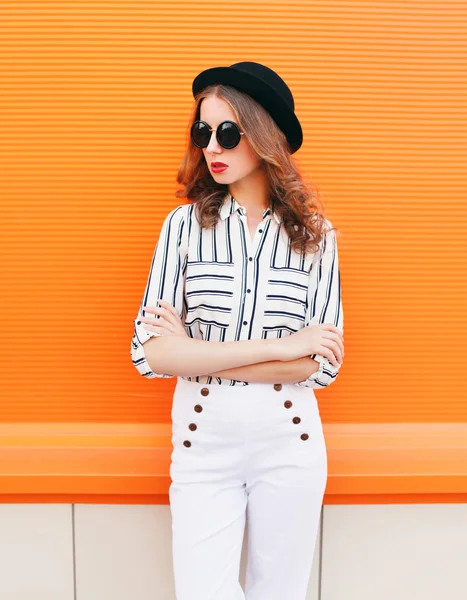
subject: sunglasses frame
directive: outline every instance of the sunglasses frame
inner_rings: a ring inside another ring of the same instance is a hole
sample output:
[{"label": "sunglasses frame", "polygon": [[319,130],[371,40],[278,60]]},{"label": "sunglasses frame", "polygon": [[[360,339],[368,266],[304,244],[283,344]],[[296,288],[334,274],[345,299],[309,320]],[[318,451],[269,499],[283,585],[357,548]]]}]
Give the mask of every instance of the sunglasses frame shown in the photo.
[{"label": "sunglasses frame", "polygon": [[234,125],[237,129],[240,136],[244,135],[246,132],[241,132],[239,127],[234,121],[228,120],[221,122],[218,126],[216,130],[210,127],[208,123],[198,118],[193,124],[190,131],[191,138],[192,142],[196,147],[201,148],[206,148],[210,142],[210,137],[207,146],[200,146],[194,141],[193,136],[193,129],[197,123],[203,123],[207,126],[211,136],[213,131],[216,131],[216,138],[219,144],[225,149],[232,149],[236,147],[241,141],[241,136],[235,146],[227,147],[222,144],[219,139],[219,132],[222,125],[226,123],[230,123]]}]

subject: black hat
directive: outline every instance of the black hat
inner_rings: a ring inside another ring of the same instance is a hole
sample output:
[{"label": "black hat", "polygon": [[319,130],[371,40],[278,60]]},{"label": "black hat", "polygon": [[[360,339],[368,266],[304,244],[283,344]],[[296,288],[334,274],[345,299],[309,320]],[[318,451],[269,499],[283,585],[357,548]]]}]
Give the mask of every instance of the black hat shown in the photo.
[{"label": "black hat", "polygon": [[291,155],[302,146],[303,137],[301,125],[294,112],[294,99],[291,91],[285,82],[276,72],[262,64],[254,62],[240,62],[227,67],[214,67],[203,71],[197,75],[193,81],[192,90],[194,97],[206,87],[213,84],[221,84],[231,86],[249,95],[265,108],[285,135],[288,141]]}]

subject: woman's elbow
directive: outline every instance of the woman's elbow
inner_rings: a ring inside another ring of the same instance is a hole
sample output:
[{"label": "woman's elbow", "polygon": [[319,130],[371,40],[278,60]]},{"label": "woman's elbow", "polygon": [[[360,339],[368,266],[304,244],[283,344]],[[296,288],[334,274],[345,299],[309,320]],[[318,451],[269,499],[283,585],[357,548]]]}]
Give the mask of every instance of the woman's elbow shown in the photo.
[{"label": "woman's elbow", "polygon": [[148,357],[145,346],[155,338],[151,338],[145,342],[141,344],[134,336],[131,342],[131,358],[134,366],[140,375],[148,379],[159,378],[172,378],[177,375],[162,372],[157,363],[159,352],[156,354],[151,351],[151,356],[148,360]]}]

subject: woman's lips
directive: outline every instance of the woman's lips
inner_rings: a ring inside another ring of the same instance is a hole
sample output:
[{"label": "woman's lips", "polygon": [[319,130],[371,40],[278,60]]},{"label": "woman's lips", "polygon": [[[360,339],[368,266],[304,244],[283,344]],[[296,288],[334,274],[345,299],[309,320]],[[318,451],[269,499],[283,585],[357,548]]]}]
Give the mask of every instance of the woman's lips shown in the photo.
[{"label": "woman's lips", "polygon": [[211,163],[211,168],[213,172],[222,172],[229,167],[228,166],[223,163]]}]

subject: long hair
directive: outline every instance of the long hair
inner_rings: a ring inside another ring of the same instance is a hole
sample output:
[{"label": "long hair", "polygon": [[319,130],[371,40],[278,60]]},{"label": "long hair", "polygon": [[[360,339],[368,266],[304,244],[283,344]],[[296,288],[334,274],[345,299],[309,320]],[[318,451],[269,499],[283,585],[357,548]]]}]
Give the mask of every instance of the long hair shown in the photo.
[{"label": "long hair", "polygon": [[324,208],[313,185],[304,179],[290,151],[286,137],[266,110],[250,96],[230,86],[213,85],[206,88],[196,96],[195,102],[186,132],[187,146],[178,170],[177,181],[184,188],[176,191],[175,195],[179,198],[186,198],[195,202],[197,211],[197,218],[202,228],[210,228],[215,226],[219,218],[219,209],[228,191],[228,185],[216,182],[211,175],[202,150],[191,143],[190,130],[193,123],[200,118],[200,102],[207,97],[213,95],[223,99],[231,106],[241,130],[246,132],[250,145],[260,160],[260,166],[265,172],[271,206],[282,218],[282,223],[289,237],[291,246],[297,252],[317,252],[323,236],[334,227],[326,228],[326,218]]}]

